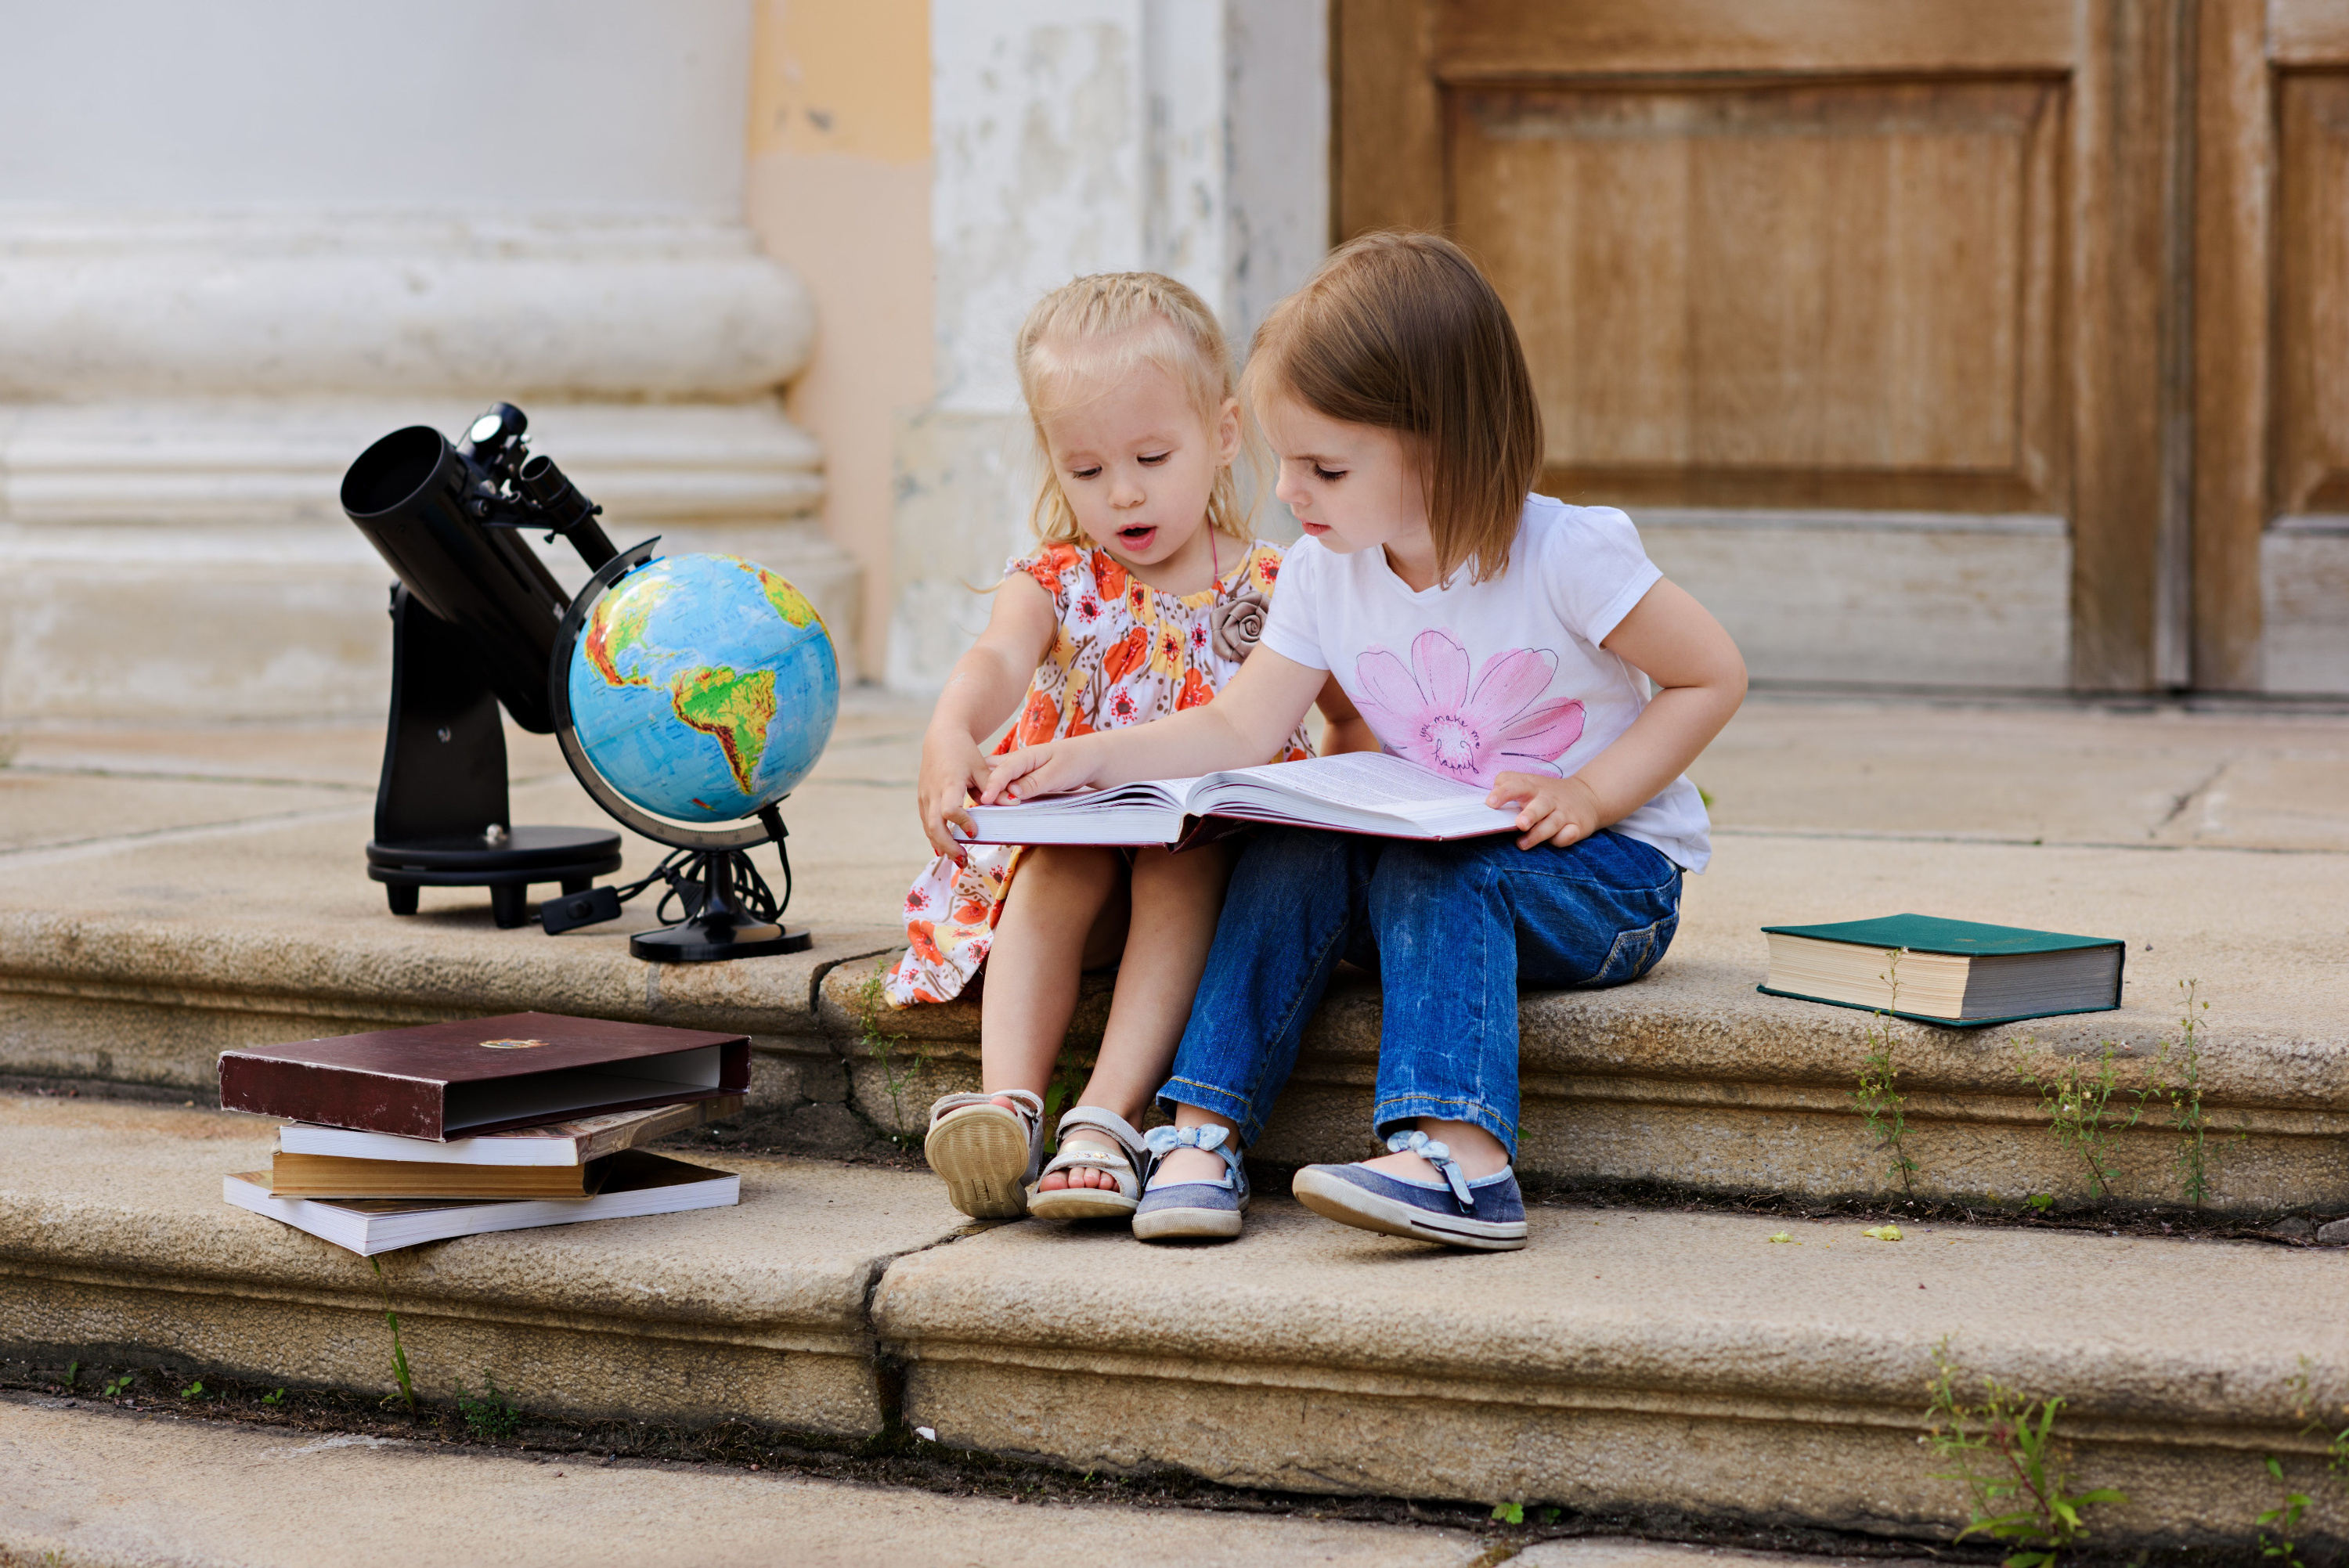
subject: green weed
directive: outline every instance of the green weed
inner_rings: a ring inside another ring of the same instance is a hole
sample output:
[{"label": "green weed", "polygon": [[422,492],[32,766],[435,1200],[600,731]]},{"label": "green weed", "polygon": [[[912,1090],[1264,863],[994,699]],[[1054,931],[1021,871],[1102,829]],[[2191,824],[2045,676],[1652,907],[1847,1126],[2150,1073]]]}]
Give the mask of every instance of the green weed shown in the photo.
[{"label": "green weed", "polygon": [[127,1373],[105,1382],[101,1389],[101,1398],[111,1399],[124,1396],[130,1390],[136,1373]]},{"label": "green weed", "polygon": [[2035,1063],[2018,1047],[2015,1071],[2038,1091],[2057,1141],[2087,1167],[2091,1197],[2113,1197],[2110,1139],[2136,1125],[2150,1089],[2135,1090],[2136,1103],[2124,1118],[2111,1105],[2121,1089],[2116,1059],[2126,1052],[2107,1040],[2093,1069],[2084,1060],[2043,1053]]},{"label": "green weed", "polygon": [[1897,976],[1900,950],[1887,950],[1888,969],[1880,977],[1890,986],[1890,1001],[1887,1009],[1874,1014],[1875,1020],[1862,1038],[1870,1047],[1858,1071],[1858,1088],[1850,1096],[1879,1152],[1890,1157],[1884,1171],[1889,1180],[1897,1181],[1909,1198],[1914,1198],[1913,1177],[1920,1167],[1905,1150],[1905,1097],[1897,1088],[1898,1068],[1893,1057],[1894,1037],[1890,1026],[1890,1015],[1897,1012],[1899,988]]},{"label": "green weed", "polygon": [[265,1406],[281,1407],[285,1403],[286,1389],[280,1387],[263,1397],[260,1402]]},{"label": "green weed", "polygon": [[412,1414],[417,1410],[417,1403],[413,1390],[409,1367],[401,1340],[398,1320],[392,1308],[388,1281],[378,1259],[371,1257],[367,1260],[378,1278],[384,1296],[384,1315],[391,1334],[392,1364],[400,1394]]},{"label": "green weed", "polygon": [[2049,1211],[2054,1203],[2054,1196],[2051,1193],[2031,1194],[2025,1201],[2030,1207],[2042,1212]]},{"label": "green weed", "polygon": [[202,1380],[198,1379],[188,1386],[179,1390],[179,1398],[184,1400],[197,1400],[204,1398],[205,1390]]},{"label": "green weed", "polygon": [[65,1387],[68,1393],[74,1390],[78,1377],[79,1364],[78,1360],[69,1361],[65,1378]]},{"label": "green weed", "polygon": [[1524,1506],[1515,1501],[1495,1504],[1489,1517],[1495,1522],[1514,1525],[1524,1523]]},{"label": "green weed", "polygon": [[493,1377],[489,1377],[484,1393],[476,1397],[460,1382],[458,1387],[458,1409],[468,1429],[478,1438],[493,1442],[512,1437],[521,1425],[522,1412],[509,1395],[498,1389]]},{"label": "green weed", "polygon": [[2170,1126],[2180,1135],[2176,1164],[2184,1195],[2191,1205],[2201,1208],[2209,1191],[2208,1119],[2202,1106],[2200,1040],[2198,1032],[2200,1012],[2208,1010],[2209,1003],[2197,1001],[2198,982],[2190,979],[2178,981],[2182,995],[2181,1039],[2174,1045],[2165,1042],[2154,1066],[2153,1090],[2171,1106]]},{"label": "green weed", "polygon": [[[2266,1457],[2265,1467],[2279,1491],[2278,1505],[2257,1514],[2255,1522],[2259,1527],[2258,1539],[2262,1557],[2281,1560],[2291,1568],[2298,1568],[2302,1561],[2294,1533],[2311,1500],[2307,1494],[2292,1491],[2286,1481],[2280,1460],[2272,1455]],[[2271,1527],[2275,1532],[2272,1537],[2268,1533]]]},{"label": "green weed", "polygon": [[2075,1493],[2054,1429],[2064,1402],[2061,1398],[2033,1398],[1984,1377],[1981,1404],[1973,1404],[1960,1392],[1963,1370],[1950,1355],[1946,1338],[1932,1352],[1936,1376],[1927,1386],[1931,1398],[1924,1439],[1939,1459],[1953,1467],[1934,1478],[1957,1480],[1968,1490],[1971,1520],[1956,1540],[1981,1533],[2012,1546],[2002,1568],[2054,1568],[2062,1554],[2088,1538],[2082,1511],[2095,1505],[2127,1502],[2124,1493],[2106,1488]]},{"label": "green weed", "polygon": [[904,1036],[883,1033],[877,1021],[890,1010],[884,991],[885,975],[878,968],[868,975],[855,993],[860,1041],[880,1068],[884,1085],[892,1100],[892,1139],[902,1145],[914,1136],[908,1129],[903,1093],[916,1083],[927,1068],[926,1048],[916,1046],[910,1065],[899,1068],[897,1052],[905,1043]]}]

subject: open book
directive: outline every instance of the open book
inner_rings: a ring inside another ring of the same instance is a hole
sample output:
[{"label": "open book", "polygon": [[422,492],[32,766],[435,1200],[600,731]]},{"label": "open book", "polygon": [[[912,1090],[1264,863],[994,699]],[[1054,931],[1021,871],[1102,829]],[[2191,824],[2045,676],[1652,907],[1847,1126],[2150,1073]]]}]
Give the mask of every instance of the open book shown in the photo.
[{"label": "open book", "polygon": [[1384,837],[1437,841],[1475,837],[1515,829],[1516,810],[1486,807],[1486,789],[1442,779],[1410,762],[1381,753],[1348,754],[1222,771],[1193,778],[1146,781],[1009,804],[968,808],[975,830],[964,839],[974,843],[1178,846],[1195,837],[1198,821],[1208,817],[1331,829]]}]

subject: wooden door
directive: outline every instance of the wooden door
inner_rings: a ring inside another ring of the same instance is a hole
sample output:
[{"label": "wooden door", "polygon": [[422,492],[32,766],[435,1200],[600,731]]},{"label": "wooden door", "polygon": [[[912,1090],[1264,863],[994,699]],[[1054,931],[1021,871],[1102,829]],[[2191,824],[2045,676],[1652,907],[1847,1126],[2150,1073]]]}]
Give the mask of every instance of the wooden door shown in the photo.
[{"label": "wooden door", "polygon": [[2340,0],[2202,0],[2197,50],[2194,606],[2196,684],[2212,688],[2338,693],[2349,690],[2349,5]]},{"label": "wooden door", "polygon": [[[1338,232],[1428,225],[1452,232],[1486,265],[1518,321],[1544,402],[1551,490],[1747,543],[1724,593],[1754,593],[1801,609],[1770,653],[1798,678],[1901,678],[2137,690],[2184,684],[2191,669],[2192,459],[2185,147],[2194,0],[1338,0]],[[2002,665],[2002,651],[2034,636],[2054,652]],[[1901,661],[1945,613],[1949,643]]]}]

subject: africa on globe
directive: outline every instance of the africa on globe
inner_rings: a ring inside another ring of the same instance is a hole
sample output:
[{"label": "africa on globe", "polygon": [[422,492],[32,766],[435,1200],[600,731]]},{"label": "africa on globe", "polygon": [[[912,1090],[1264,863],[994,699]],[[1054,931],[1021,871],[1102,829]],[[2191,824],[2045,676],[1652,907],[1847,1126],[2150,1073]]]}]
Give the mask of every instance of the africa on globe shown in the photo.
[{"label": "africa on globe", "polygon": [[822,753],[836,717],[839,686],[836,655],[827,630],[810,601],[784,578],[752,562],[720,553],[657,557],[623,577],[595,603],[573,652],[567,677],[573,731],[595,769],[618,792],[642,810],[678,821],[706,825],[741,819],[781,799],[802,780]]}]

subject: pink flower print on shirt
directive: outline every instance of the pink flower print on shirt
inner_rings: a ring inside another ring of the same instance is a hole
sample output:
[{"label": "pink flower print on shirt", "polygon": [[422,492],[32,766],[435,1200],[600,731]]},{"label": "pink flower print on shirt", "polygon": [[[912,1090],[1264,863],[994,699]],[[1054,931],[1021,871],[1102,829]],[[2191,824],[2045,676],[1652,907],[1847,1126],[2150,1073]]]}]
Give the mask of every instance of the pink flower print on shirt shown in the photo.
[{"label": "pink flower print on shirt", "polygon": [[1357,660],[1358,707],[1389,750],[1446,777],[1485,787],[1507,771],[1560,775],[1557,760],[1580,738],[1584,725],[1584,704],[1573,698],[1540,705],[1556,671],[1557,656],[1547,650],[1516,648],[1495,655],[1477,674],[1471,692],[1469,655],[1447,630],[1430,628],[1413,641],[1411,666],[1384,647],[1367,650]]}]

